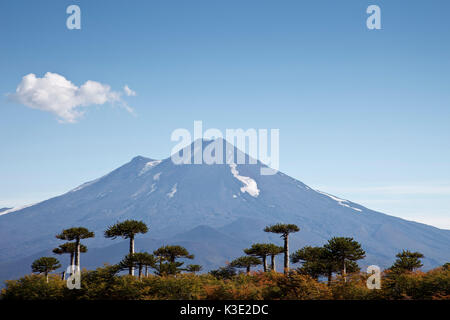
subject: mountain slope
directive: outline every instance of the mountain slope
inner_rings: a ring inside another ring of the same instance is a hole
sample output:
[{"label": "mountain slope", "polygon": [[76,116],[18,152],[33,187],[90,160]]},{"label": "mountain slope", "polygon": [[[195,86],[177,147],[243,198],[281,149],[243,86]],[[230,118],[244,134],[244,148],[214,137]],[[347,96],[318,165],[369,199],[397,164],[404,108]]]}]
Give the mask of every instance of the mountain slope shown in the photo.
[{"label": "mountain slope", "polygon": [[4,208],[0,208],[0,215],[3,211],[4,212],[8,210],[13,209],[11,208],[6,207]]},{"label": "mountain slope", "polygon": [[[170,158],[160,161],[138,156],[123,166],[96,180],[84,184],[65,194],[23,209],[0,216],[0,267],[6,263],[33,255],[44,250],[49,252],[61,242],[54,238],[62,229],[77,226],[84,226],[96,232],[96,238],[85,242],[91,250],[113,250],[111,240],[103,238],[103,231],[110,225],[123,219],[136,219],[145,221],[151,229],[142,239],[152,238],[159,243],[179,242],[196,248],[198,258],[212,267],[219,265],[213,261],[223,261],[231,259],[241,252],[242,247],[256,241],[273,241],[281,244],[279,237],[262,232],[263,226],[278,222],[294,223],[301,227],[301,232],[292,235],[292,248],[322,244],[332,236],[351,236],[362,243],[367,253],[365,264],[375,264],[385,267],[392,262],[396,253],[403,249],[417,250],[425,254],[424,267],[431,268],[450,260],[450,231],[404,220],[373,211],[355,203],[312,189],[301,182],[280,172],[268,176],[259,175],[263,164],[188,164],[175,165]],[[212,241],[208,246],[197,238],[207,232],[209,240],[215,237],[223,241]],[[200,151],[195,149],[194,144],[180,152],[190,151],[192,157]],[[240,151],[233,147],[235,163]],[[203,141],[203,149],[210,145],[211,141]],[[142,250],[151,251],[143,244]],[[117,254],[122,256],[124,252],[118,250]],[[250,158],[244,154],[247,163]],[[112,259],[104,262],[116,262]]]}]

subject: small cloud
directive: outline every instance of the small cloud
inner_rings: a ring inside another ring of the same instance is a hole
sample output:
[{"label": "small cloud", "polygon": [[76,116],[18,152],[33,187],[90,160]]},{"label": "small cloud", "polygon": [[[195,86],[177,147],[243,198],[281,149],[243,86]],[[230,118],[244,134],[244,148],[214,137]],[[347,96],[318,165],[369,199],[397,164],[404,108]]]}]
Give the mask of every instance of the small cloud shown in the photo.
[{"label": "small cloud", "polygon": [[127,96],[135,96],[137,95],[136,92],[129,88],[128,85],[125,85],[124,87],[124,91]]},{"label": "small cloud", "polygon": [[26,106],[35,109],[56,114],[61,122],[74,123],[85,113],[79,108],[94,105],[102,105],[106,103],[118,104],[125,108],[128,112],[133,113],[133,109],[124,102],[121,97],[122,93],[113,91],[109,85],[94,81],[89,80],[79,87],[75,85],[63,76],[55,73],[48,72],[41,78],[36,77],[36,75],[31,73],[23,77],[14,94],[8,94],[9,98]]}]

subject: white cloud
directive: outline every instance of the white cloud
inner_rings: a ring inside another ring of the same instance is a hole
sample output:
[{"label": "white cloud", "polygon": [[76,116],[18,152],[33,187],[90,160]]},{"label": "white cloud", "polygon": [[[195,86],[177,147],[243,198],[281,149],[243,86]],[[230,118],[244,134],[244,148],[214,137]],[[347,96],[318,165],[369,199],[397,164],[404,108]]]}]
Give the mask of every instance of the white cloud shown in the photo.
[{"label": "white cloud", "polygon": [[55,73],[48,72],[41,78],[36,77],[36,75],[31,73],[23,77],[14,94],[8,94],[10,98],[28,107],[56,114],[61,122],[66,122],[73,123],[85,113],[79,108],[93,105],[101,105],[107,103],[117,103],[123,107],[129,112],[133,113],[133,109],[126,104],[121,98],[122,93],[113,91],[109,85],[89,80],[79,87],[75,85],[63,76]]},{"label": "white cloud", "polygon": [[127,96],[136,96],[136,92],[129,88],[128,85],[125,85],[124,87],[124,91]]}]

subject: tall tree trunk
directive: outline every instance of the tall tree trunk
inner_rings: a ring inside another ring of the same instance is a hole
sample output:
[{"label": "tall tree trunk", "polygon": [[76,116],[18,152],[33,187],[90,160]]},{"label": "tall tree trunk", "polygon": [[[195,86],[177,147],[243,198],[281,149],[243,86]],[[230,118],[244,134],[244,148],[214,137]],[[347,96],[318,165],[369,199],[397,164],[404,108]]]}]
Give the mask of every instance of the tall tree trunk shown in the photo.
[{"label": "tall tree trunk", "polygon": [[80,270],[80,240],[78,237],[76,240],[76,246],[75,263],[77,271],[78,273]]},{"label": "tall tree trunk", "polygon": [[71,274],[69,275],[73,275],[75,270],[75,265],[74,267],[75,262],[74,261],[74,257],[75,253],[73,252],[71,252],[70,255],[70,266]]},{"label": "tall tree trunk", "polygon": [[145,277],[148,277],[148,267],[146,264],[145,269]]},{"label": "tall tree trunk", "polygon": [[[134,253],[134,236],[130,237],[130,245],[129,252],[131,258]],[[133,275],[134,277],[134,267],[132,264],[129,268],[129,275]]]},{"label": "tall tree trunk", "polygon": [[250,266],[247,266],[247,275],[251,274],[250,273]]},{"label": "tall tree trunk", "polygon": [[271,255],[271,270],[274,272],[276,272],[275,257],[275,255]]},{"label": "tall tree trunk", "polygon": [[343,261],[343,274],[344,282],[347,282],[346,271],[346,267],[345,258]]},{"label": "tall tree trunk", "polygon": [[47,283],[49,283],[48,276],[48,272],[45,272],[46,282]]},{"label": "tall tree trunk", "polygon": [[287,274],[289,271],[289,250],[288,239],[288,235],[285,235],[284,238],[284,274]]},{"label": "tall tree trunk", "polygon": [[327,284],[329,287],[331,285],[332,277],[332,272],[330,271],[328,271],[328,278],[327,281],[328,279]]},{"label": "tall tree trunk", "polygon": [[142,270],[143,268],[142,264],[139,264],[139,280],[141,280],[142,276]]},{"label": "tall tree trunk", "polygon": [[63,280],[65,280],[65,276],[66,272],[64,270],[61,274],[61,280],[65,281]]},{"label": "tall tree trunk", "polygon": [[267,256],[265,255],[262,256],[263,262],[263,268],[264,272],[267,272]]}]

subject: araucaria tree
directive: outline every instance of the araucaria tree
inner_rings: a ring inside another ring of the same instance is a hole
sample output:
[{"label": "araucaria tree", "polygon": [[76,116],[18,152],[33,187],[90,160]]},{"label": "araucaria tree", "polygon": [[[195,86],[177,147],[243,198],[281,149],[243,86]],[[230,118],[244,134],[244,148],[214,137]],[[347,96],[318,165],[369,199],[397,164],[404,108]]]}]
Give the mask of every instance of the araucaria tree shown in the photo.
[{"label": "araucaria tree", "polygon": [[153,255],[146,252],[142,252],[140,253],[135,253],[131,255],[127,255],[118,265],[120,270],[128,269],[131,267],[138,269],[138,278],[140,279],[142,278],[144,267],[145,269],[145,276],[148,276],[148,267],[155,268],[155,258]]},{"label": "araucaria tree", "polygon": [[[294,252],[291,256],[291,263],[300,263],[303,265],[296,270],[302,274],[306,274],[317,280],[321,276],[326,276],[328,280],[328,285],[331,285],[332,277],[333,273],[340,271],[339,263],[335,261],[335,258],[323,247],[316,247],[306,246]],[[359,266],[353,261],[349,261],[346,265],[347,272],[355,272],[359,271]]]},{"label": "araucaria tree", "polygon": [[[144,234],[148,232],[148,228],[146,224],[142,221],[130,220],[124,220],[126,221],[115,223],[117,224],[110,226],[104,233],[104,237],[109,238],[116,239],[117,237],[121,237],[125,239],[129,239],[130,241],[129,253],[130,255],[134,254],[134,242],[136,234],[140,233]],[[130,275],[134,275],[134,267],[130,265],[129,272]]]},{"label": "araucaria tree", "polygon": [[273,244],[257,243],[252,245],[250,249],[244,249],[244,254],[245,252],[248,256],[249,255],[261,258],[263,263],[263,268],[264,272],[267,272],[267,258],[273,251]]},{"label": "araucaria tree", "polygon": [[352,238],[346,237],[334,237],[327,242],[324,246],[328,259],[336,263],[339,267],[345,282],[348,267],[351,266],[354,268],[357,260],[363,259],[365,256],[365,251],[362,249],[360,244]]},{"label": "araucaria tree", "polygon": [[276,245],[274,244],[268,244],[268,254],[271,258],[271,268],[270,266],[271,271],[276,272],[276,270],[275,257],[280,254],[284,252],[284,248]]},{"label": "araucaria tree", "polygon": [[298,250],[291,255],[291,262],[295,264],[296,263],[301,263],[302,265],[298,270],[301,274],[306,274],[317,280],[322,274],[327,274],[325,249],[322,247],[315,247],[307,246]]},{"label": "araucaria tree", "polygon": [[284,272],[285,274],[289,272],[289,234],[292,233],[300,231],[299,227],[297,225],[293,224],[283,224],[279,223],[274,225],[268,226],[264,229],[265,232],[269,232],[274,233],[281,234],[281,237],[284,241]]},{"label": "araucaria tree", "polygon": [[179,273],[184,270],[180,267],[184,264],[184,262],[176,261],[178,259],[194,259],[194,255],[190,254],[187,249],[181,246],[175,245],[168,245],[159,248],[153,252],[157,262],[155,267],[157,275],[174,275]]},{"label": "araucaria tree", "polygon": [[252,256],[244,256],[238,258],[234,260],[230,263],[230,266],[237,268],[244,268],[246,269],[246,273],[249,274],[252,266],[256,266],[261,264],[262,262],[259,258]]},{"label": "araucaria tree", "polygon": [[59,262],[56,258],[52,257],[41,257],[33,262],[31,268],[32,268],[32,272],[43,273],[44,273],[46,280],[47,284],[48,282],[48,275],[50,272],[55,270],[61,267],[60,263]]},{"label": "araucaria tree", "polygon": [[217,279],[232,279],[236,274],[236,272],[235,267],[234,267],[229,264],[225,266],[215,270],[212,270],[208,273],[210,274]]},{"label": "araucaria tree", "polygon": [[408,250],[403,250],[402,252],[397,254],[396,256],[397,258],[393,265],[392,265],[390,269],[397,272],[402,272],[407,271],[411,272],[422,267],[423,265],[420,259],[424,257],[424,255],[418,252],[412,252]]},{"label": "araucaria tree", "polygon": [[89,231],[87,228],[81,227],[74,227],[76,228],[72,228],[63,230],[61,234],[56,235],[56,238],[61,239],[59,240],[75,241],[75,245],[76,249],[75,254],[75,265],[78,271],[80,271],[80,260],[81,246],[81,242],[80,244],[81,239],[93,238],[95,236],[94,232]]},{"label": "araucaria tree", "polygon": [[[60,255],[65,254],[70,254],[70,265],[72,269],[71,271],[72,273],[74,272],[73,267],[75,263],[74,259],[77,248],[76,249],[76,244],[73,242],[66,242],[58,247],[53,249],[53,253]],[[84,253],[87,252],[87,248],[84,244],[80,244],[80,253]]]},{"label": "araucaria tree", "polygon": [[188,264],[185,270],[186,270],[186,271],[195,275],[196,273],[201,271],[202,270],[202,266],[201,265],[191,264],[189,266]]}]

